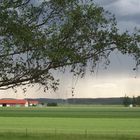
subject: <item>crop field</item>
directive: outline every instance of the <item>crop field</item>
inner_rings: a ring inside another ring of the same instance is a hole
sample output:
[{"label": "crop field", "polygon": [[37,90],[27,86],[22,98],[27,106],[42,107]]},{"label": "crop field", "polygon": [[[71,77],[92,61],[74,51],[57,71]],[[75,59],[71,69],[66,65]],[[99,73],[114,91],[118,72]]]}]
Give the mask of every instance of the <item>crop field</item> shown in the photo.
[{"label": "crop field", "polygon": [[36,107],[32,108],[4,108],[0,108],[0,140],[58,140],[113,140],[140,140],[140,107],[133,108],[129,108],[118,106],[104,106],[106,107],[100,106],[61,106],[59,107],[52,107],[40,108]]}]

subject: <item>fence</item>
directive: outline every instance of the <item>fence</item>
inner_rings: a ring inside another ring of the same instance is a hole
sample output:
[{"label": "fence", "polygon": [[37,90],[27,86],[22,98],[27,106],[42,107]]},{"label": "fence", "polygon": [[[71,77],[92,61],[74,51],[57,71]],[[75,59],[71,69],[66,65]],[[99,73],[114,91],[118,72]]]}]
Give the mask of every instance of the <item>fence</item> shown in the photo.
[{"label": "fence", "polygon": [[67,135],[71,134],[72,135],[82,135],[86,137],[90,136],[91,135],[111,135],[109,136],[114,135],[112,136],[117,135],[115,136],[120,135],[131,135],[131,136],[135,135],[140,136],[140,130],[138,131],[133,131],[117,130],[101,131],[89,130],[85,129],[83,130],[79,129],[81,130],[76,129],[70,130],[72,129],[55,129],[57,128],[51,129],[36,129],[22,128],[19,128],[15,129],[0,129],[0,135],[14,135],[31,136],[48,135],[58,135],[62,134]]}]

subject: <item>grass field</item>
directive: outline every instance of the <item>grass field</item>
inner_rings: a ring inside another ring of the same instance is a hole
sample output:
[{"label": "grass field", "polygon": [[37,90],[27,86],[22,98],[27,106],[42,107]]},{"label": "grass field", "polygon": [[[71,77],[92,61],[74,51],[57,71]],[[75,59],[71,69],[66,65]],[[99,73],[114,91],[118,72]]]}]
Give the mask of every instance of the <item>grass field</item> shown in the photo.
[{"label": "grass field", "polygon": [[100,106],[72,106],[68,107],[60,107],[38,108],[0,108],[0,139],[3,140],[20,140],[24,139],[29,140],[86,140],[84,139],[91,140],[130,140],[140,140],[140,108],[131,108],[107,106],[106,107]]}]

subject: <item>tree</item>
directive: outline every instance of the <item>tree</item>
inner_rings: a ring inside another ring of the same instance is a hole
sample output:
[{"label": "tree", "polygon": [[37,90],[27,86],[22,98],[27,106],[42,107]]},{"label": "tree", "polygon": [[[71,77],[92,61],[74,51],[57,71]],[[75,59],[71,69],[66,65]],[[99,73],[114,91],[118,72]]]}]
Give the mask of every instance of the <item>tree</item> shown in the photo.
[{"label": "tree", "polygon": [[137,104],[137,98],[134,96],[133,95],[132,101],[132,105],[135,107]]},{"label": "tree", "polygon": [[128,106],[131,104],[131,98],[129,98],[129,97],[125,95],[125,97],[123,99],[123,105],[127,107]]},{"label": "tree", "polygon": [[42,1],[35,0],[34,3],[30,0],[1,0],[0,3],[0,69],[0,88],[3,89],[13,88],[22,85],[33,85],[37,83],[44,86],[46,88],[52,88],[55,90],[59,82],[54,76],[54,70],[64,70],[68,68],[75,76],[77,74],[83,76],[84,72],[90,61],[90,70],[94,71],[97,63],[103,61],[107,66],[109,63],[109,57],[110,53],[117,50],[124,54],[132,55],[136,62],[136,66],[138,66],[140,61],[139,60],[140,53],[139,44],[140,40],[139,31],[134,32],[133,34],[129,34],[129,32],[119,33],[116,22],[115,17],[101,7],[96,6],[92,0],[40,0]]},{"label": "tree", "polygon": [[139,95],[136,99],[137,105],[140,106],[140,97]]}]

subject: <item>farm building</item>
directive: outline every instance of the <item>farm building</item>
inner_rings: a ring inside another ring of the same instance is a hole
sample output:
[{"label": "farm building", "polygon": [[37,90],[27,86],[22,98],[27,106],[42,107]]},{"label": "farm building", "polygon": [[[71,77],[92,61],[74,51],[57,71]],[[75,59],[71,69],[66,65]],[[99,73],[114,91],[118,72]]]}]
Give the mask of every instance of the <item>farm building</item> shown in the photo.
[{"label": "farm building", "polygon": [[32,101],[23,99],[22,100],[18,99],[0,99],[0,107],[4,107],[15,106],[26,106],[24,107],[32,106],[36,106],[40,103],[39,102],[35,100],[30,100]]},{"label": "farm building", "polygon": [[28,104],[28,106],[36,106],[40,103],[36,100],[27,100]]}]

